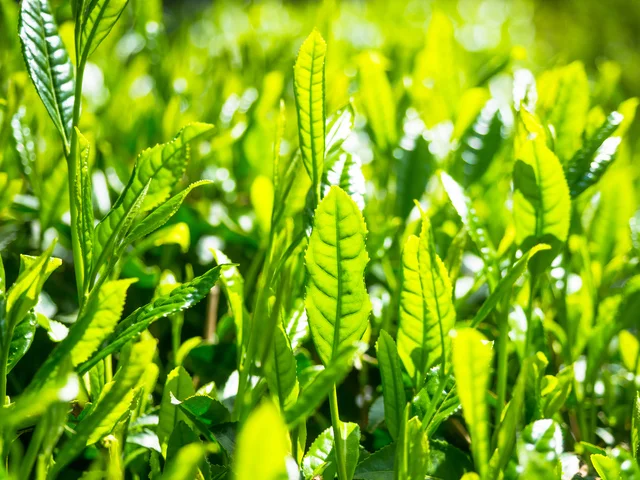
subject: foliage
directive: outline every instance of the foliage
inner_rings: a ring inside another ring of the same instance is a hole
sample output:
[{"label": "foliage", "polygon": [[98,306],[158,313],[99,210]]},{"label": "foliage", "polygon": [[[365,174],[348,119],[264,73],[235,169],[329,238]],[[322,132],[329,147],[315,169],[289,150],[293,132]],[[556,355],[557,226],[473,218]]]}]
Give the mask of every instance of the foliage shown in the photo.
[{"label": "foliage", "polygon": [[[640,16],[632,4],[619,12],[612,5],[603,23],[612,41],[589,43],[593,32],[581,31],[583,42],[554,42],[549,23],[586,11],[601,12],[601,4],[559,5],[546,17],[547,2],[538,2],[534,27],[529,2],[325,2],[319,4],[213,2],[212,6],[141,0],[0,0],[0,473],[1,479],[131,478],[168,479],[493,479],[640,478],[640,336],[637,313],[640,302],[640,215],[637,211],[637,107],[638,49],[625,48],[626,20]],[[592,58],[616,55],[619,64]]]}]

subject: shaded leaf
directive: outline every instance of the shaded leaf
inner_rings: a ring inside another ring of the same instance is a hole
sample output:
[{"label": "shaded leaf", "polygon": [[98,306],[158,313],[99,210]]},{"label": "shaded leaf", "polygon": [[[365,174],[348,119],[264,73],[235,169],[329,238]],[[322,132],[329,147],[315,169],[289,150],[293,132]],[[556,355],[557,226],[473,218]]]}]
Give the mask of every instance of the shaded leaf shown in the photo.
[{"label": "shaded leaf", "polygon": [[170,436],[177,427],[179,422],[185,418],[183,413],[179,412],[179,407],[172,402],[173,398],[182,401],[195,394],[195,390],[191,377],[183,367],[179,366],[172,370],[167,376],[163,391],[158,418],[158,425],[156,431],[163,455],[168,459],[167,450]]},{"label": "shaded leaf", "polygon": [[396,440],[403,418],[403,411],[406,405],[406,396],[402,379],[402,375],[399,358],[395,342],[385,330],[381,330],[379,339],[376,345],[376,350],[382,382],[385,418],[386,424],[393,439]]}]

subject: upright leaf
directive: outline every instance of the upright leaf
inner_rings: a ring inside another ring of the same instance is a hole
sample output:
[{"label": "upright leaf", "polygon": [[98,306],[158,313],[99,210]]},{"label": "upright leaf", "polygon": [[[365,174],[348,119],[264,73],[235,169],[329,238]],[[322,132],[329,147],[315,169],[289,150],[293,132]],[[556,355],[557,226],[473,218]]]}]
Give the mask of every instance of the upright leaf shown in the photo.
[{"label": "upright leaf", "polygon": [[425,478],[429,457],[429,444],[426,432],[422,429],[422,425],[420,421],[417,417],[408,418],[409,405],[406,406],[399,436],[394,465],[394,480],[421,480]]},{"label": "upright leaf", "polygon": [[489,431],[488,408],[486,399],[490,376],[493,354],[491,346],[483,335],[474,329],[466,328],[457,331],[453,343],[453,368],[456,379],[458,395],[463,409],[463,413],[471,436],[471,445],[475,466],[481,477],[486,474],[489,460],[489,446],[490,442]]},{"label": "upright leaf", "polygon": [[75,135],[72,136],[71,155],[70,161],[75,163],[76,167],[76,180],[74,184],[73,201],[75,204],[75,210],[78,216],[73,226],[76,230],[75,234],[79,241],[81,252],[81,258],[83,262],[83,271],[85,280],[89,275],[92,263],[94,224],[94,215],[92,199],[91,173],[89,166],[89,143],[76,127]]},{"label": "upright leaf", "polygon": [[406,220],[414,206],[414,201],[420,199],[426,191],[427,183],[435,168],[436,159],[430,149],[430,142],[425,139],[423,135],[411,136],[406,134],[400,142],[399,157],[396,163],[396,187],[395,214]]},{"label": "upright leaf", "polygon": [[306,263],[309,276],[305,301],[314,342],[322,362],[327,365],[342,347],[359,340],[366,329],[371,306],[363,278],[364,270],[368,261],[368,255],[365,247],[366,227],[360,211],[355,203],[342,189],[334,186],[318,206],[315,215],[313,232],[310,238],[306,254]]},{"label": "upright leaf", "polygon": [[420,238],[411,235],[406,242],[402,257],[403,277],[400,298],[400,311],[399,326],[397,338],[399,354],[408,373],[414,380],[415,386],[420,387],[426,371],[440,361],[446,361],[450,344],[449,331],[453,328],[455,321],[455,311],[452,300],[452,288],[446,268],[435,251],[429,220],[424,215]]},{"label": "upright leaf", "polygon": [[297,400],[299,389],[296,368],[296,360],[291,345],[290,341],[281,324],[275,329],[270,359],[266,367],[266,379],[272,394],[277,397],[279,406],[283,412],[293,404]]},{"label": "upright leaf", "polygon": [[392,438],[396,440],[403,420],[403,411],[406,405],[406,396],[402,379],[402,375],[398,353],[395,343],[391,337],[385,330],[381,330],[379,339],[376,345],[376,350],[382,381],[384,403],[385,419],[388,428]]},{"label": "upright leaf", "polygon": [[275,407],[266,401],[251,413],[239,434],[237,444],[234,464],[235,476],[236,480],[273,479],[288,478],[286,463],[286,459],[289,454],[289,444],[288,433],[283,421]]},{"label": "upright leaf", "polygon": [[181,448],[174,457],[167,465],[161,477],[161,480],[190,480],[195,478],[199,478],[198,471],[199,466],[205,458],[206,450],[202,444],[192,443]]},{"label": "upright leaf", "polygon": [[[8,374],[30,348],[34,337],[37,324],[36,314],[32,311],[27,314],[26,318],[18,324],[13,333],[9,346],[7,370]],[[2,301],[0,298],[0,308],[2,308]]]},{"label": "upright leaf", "polygon": [[117,21],[127,4],[129,0],[87,0],[85,8],[83,12],[77,12],[77,15],[81,15],[80,35],[77,41],[77,56],[87,58],[99,45],[109,33]]},{"label": "upright leaf", "polygon": [[636,397],[634,401],[632,419],[631,435],[631,439],[632,453],[636,459],[640,459],[640,392],[636,392]]},{"label": "upright leaf", "polygon": [[360,210],[364,210],[365,180],[362,171],[362,167],[360,157],[356,154],[345,152],[340,152],[331,158],[328,158],[326,163],[322,181],[322,192],[325,197],[333,185],[338,186],[348,194],[350,195]]},{"label": "upright leaf", "polygon": [[29,74],[42,101],[56,128],[60,134],[67,149],[70,141],[73,117],[75,84],[73,66],[61,40],[48,0],[24,0],[21,6],[19,28],[19,36],[21,41],[23,54]]},{"label": "upright leaf", "polygon": [[303,43],[299,52],[294,68],[294,87],[298,119],[299,140],[303,163],[312,181],[312,188],[317,202],[320,197],[320,184],[322,176],[325,153],[325,67],[326,43],[320,34],[314,30]]},{"label": "upright leaf", "polygon": [[158,419],[158,426],[156,431],[163,455],[167,456],[167,447],[171,434],[177,426],[179,421],[184,420],[184,414],[180,412],[178,407],[173,403],[172,398],[182,401],[195,394],[195,391],[191,377],[183,367],[179,366],[172,370],[167,377],[163,392]]}]

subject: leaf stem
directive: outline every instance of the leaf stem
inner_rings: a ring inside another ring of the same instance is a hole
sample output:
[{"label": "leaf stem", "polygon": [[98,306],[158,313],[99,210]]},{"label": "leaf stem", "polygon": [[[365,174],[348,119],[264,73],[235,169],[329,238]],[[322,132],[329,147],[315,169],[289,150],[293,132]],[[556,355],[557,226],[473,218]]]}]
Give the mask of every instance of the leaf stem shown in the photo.
[{"label": "leaf stem", "polygon": [[341,480],[348,480],[346,465],[346,446],[341,434],[341,423],[339,416],[336,385],[334,383],[333,392],[329,395],[331,416],[334,436],[334,449],[337,467],[338,479]]},{"label": "leaf stem", "polygon": [[526,334],[525,339],[525,358],[531,354],[531,350],[533,339],[533,304],[535,292],[537,284],[537,274],[532,274],[529,280],[530,287],[528,303],[526,312],[527,326]]},{"label": "leaf stem", "polygon": [[508,374],[508,334],[509,330],[508,321],[508,296],[497,313],[499,330],[499,334],[497,351],[498,355],[497,380],[497,390],[496,419],[495,424],[499,426],[504,406],[506,402],[506,398]]}]

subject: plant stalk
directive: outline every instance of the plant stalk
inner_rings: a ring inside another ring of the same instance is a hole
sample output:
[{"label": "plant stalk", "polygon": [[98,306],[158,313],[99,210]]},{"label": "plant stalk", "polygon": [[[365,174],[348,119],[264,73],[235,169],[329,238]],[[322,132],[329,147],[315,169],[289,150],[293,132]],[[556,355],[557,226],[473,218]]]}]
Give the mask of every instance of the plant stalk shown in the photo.
[{"label": "plant stalk", "polygon": [[346,445],[341,433],[341,423],[339,416],[336,385],[334,383],[333,392],[329,395],[332,424],[334,436],[334,446],[338,477],[339,480],[348,480],[346,465]]},{"label": "plant stalk", "polygon": [[506,398],[508,374],[508,334],[509,330],[508,321],[508,298],[502,305],[497,315],[498,319],[499,333],[498,345],[497,392],[496,419],[495,420],[496,425],[500,424],[503,410],[506,402]]}]

